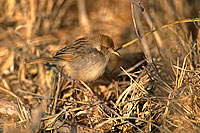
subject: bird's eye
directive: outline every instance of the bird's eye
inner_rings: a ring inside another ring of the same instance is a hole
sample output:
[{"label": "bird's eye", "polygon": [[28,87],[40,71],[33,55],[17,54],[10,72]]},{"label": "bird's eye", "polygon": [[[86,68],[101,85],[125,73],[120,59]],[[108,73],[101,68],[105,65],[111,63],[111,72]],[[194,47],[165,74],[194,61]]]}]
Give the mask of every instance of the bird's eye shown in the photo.
[{"label": "bird's eye", "polygon": [[111,48],[107,47],[106,47],[107,50]]}]

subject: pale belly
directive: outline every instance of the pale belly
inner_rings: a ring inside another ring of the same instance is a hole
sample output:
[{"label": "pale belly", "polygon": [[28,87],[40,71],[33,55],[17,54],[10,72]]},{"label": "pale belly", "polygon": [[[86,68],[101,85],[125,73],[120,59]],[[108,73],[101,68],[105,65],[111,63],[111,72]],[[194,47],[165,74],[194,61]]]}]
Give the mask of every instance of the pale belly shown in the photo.
[{"label": "pale belly", "polygon": [[104,56],[100,56],[96,57],[96,55],[92,55],[87,58],[82,59],[78,64],[77,62],[69,65],[64,66],[64,68],[66,71],[67,75],[71,77],[72,79],[86,81],[93,81],[95,80],[105,72],[105,69],[109,59],[109,57],[105,58]]}]

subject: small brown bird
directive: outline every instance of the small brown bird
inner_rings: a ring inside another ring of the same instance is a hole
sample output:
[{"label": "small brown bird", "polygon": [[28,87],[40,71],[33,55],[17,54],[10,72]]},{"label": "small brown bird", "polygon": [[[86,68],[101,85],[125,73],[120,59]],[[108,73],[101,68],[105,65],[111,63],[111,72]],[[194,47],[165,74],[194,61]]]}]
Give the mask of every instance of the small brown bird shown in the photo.
[{"label": "small brown bird", "polygon": [[28,61],[26,62],[31,64],[48,62],[60,67],[63,68],[64,72],[72,79],[76,80],[89,81],[93,81],[103,74],[108,63],[111,53],[115,54],[119,56],[119,53],[114,51],[114,43],[112,39],[108,36],[106,35],[99,34],[97,35],[93,35],[80,38],[76,40],[72,43],[61,49],[52,58],[44,57],[39,58]]}]

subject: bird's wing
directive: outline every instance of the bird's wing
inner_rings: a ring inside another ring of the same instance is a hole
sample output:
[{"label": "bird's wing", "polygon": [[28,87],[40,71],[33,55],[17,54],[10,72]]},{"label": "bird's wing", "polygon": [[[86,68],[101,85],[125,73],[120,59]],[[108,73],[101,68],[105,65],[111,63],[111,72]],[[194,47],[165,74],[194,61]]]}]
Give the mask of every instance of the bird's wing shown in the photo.
[{"label": "bird's wing", "polygon": [[67,54],[57,54],[52,58],[55,58],[67,61],[74,61],[78,58],[74,58],[71,54],[65,53]]},{"label": "bird's wing", "polygon": [[58,51],[54,57],[55,58],[57,58],[68,61],[74,61],[78,60],[91,53],[95,51],[96,52],[98,52],[96,48],[94,48],[89,44],[85,41],[77,41],[77,42],[75,41],[74,43],[70,44],[63,48]]}]

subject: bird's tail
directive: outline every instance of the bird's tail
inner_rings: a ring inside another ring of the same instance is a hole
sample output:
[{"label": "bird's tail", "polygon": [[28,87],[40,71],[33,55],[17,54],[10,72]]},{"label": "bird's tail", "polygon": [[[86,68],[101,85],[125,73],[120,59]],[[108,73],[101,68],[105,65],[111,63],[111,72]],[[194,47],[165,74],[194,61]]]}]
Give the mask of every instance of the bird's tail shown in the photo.
[{"label": "bird's tail", "polygon": [[50,63],[55,64],[56,60],[55,58],[43,57],[39,58],[33,59],[30,60],[27,60],[26,63],[31,64],[44,63],[48,63],[46,62]]}]

